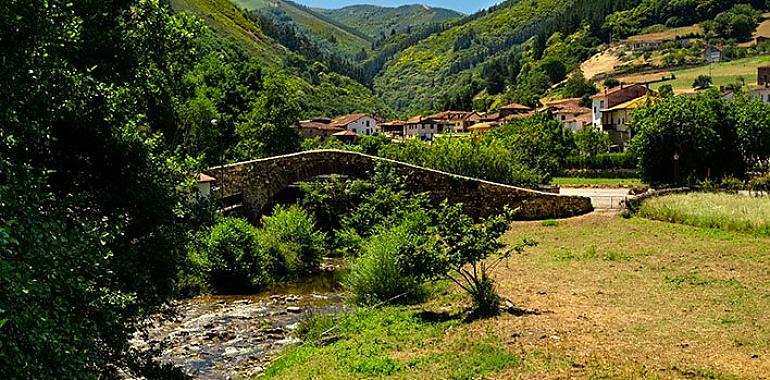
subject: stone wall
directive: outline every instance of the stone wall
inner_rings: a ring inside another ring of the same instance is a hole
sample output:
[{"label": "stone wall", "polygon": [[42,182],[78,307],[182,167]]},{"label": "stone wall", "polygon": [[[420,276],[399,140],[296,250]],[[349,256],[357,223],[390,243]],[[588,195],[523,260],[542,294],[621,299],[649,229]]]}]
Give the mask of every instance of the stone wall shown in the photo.
[{"label": "stone wall", "polygon": [[242,192],[245,209],[250,213],[259,213],[274,197],[291,184],[321,175],[339,174],[361,178],[369,175],[379,162],[386,162],[395,167],[397,173],[405,178],[410,191],[428,192],[434,201],[439,202],[446,199],[453,203],[463,203],[466,212],[476,217],[486,217],[500,213],[506,205],[518,209],[521,219],[532,220],[569,217],[584,214],[593,210],[589,198],[562,196],[505,185],[451,174],[354,152],[330,150],[304,152],[212,168],[205,173],[216,178],[222,197]]}]

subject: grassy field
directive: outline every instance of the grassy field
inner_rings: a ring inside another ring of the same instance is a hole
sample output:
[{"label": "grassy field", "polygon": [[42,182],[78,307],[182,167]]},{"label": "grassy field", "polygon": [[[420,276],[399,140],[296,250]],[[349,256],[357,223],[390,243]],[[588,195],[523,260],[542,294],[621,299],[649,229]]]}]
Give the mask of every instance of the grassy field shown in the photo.
[{"label": "grassy field", "polygon": [[630,75],[617,78],[628,83],[636,83],[657,80],[664,76],[669,76],[673,73],[677,79],[652,84],[650,87],[656,90],[661,86],[665,84],[670,84],[677,93],[693,91],[692,85],[694,80],[700,75],[712,75],[714,86],[726,85],[735,82],[742,77],[748,86],[756,85],[756,80],[757,66],[770,63],[770,55],[761,56],[714,64],[709,67],[708,65],[687,69]]},{"label": "grassy field", "polygon": [[557,177],[552,179],[553,185],[576,187],[594,187],[617,188],[641,186],[642,184],[641,179],[631,178],[592,178],[570,177]]},{"label": "grassy field", "polygon": [[527,237],[541,244],[514,258],[494,273],[500,294],[530,312],[518,316],[507,314],[489,320],[465,321],[459,313],[466,299],[451,288],[422,306],[360,311],[318,327],[324,330],[338,322],[327,344],[297,346],[290,349],[267,369],[267,379],[325,378],[330,379],[390,378],[399,379],[569,379],[754,379],[765,378],[770,371],[770,316],[770,238],[635,218],[626,220],[613,213],[596,213],[555,223],[516,223],[505,239],[511,243]]},{"label": "grassy field", "polygon": [[639,216],[651,219],[702,227],[761,234],[770,236],[770,198],[766,197],[757,198],[738,195],[703,193],[691,193],[666,196],[645,201],[639,211]]},{"label": "grassy field", "polygon": [[692,25],[690,26],[679,27],[673,28],[669,28],[662,31],[637,35],[626,38],[627,40],[632,42],[637,41],[664,40],[672,40],[684,36],[695,34],[703,34],[703,27],[700,25]]}]

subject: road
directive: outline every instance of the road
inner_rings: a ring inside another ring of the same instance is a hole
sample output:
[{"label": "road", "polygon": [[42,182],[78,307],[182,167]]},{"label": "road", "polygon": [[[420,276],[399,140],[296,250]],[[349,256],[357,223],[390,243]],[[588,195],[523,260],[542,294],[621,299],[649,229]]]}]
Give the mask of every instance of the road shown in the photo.
[{"label": "road", "polygon": [[630,189],[624,188],[611,189],[591,188],[570,188],[562,187],[560,190],[560,195],[575,196],[582,196],[591,198],[591,201],[594,208],[598,210],[615,209],[621,209],[623,203],[627,197],[630,197],[628,193]]}]

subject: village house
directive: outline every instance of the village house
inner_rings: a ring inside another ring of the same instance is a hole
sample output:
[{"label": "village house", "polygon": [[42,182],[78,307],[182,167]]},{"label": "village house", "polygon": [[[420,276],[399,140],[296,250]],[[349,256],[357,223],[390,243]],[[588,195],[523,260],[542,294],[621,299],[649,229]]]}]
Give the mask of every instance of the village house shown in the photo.
[{"label": "village house", "polygon": [[610,139],[614,145],[625,147],[632,137],[630,125],[633,116],[632,114],[633,110],[639,107],[652,104],[657,101],[656,97],[649,95],[645,95],[614,106],[601,111],[602,125],[602,129],[609,134]]},{"label": "village house", "polygon": [[344,128],[330,125],[332,121],[331,119],[321,117],[318,117],[307,120],[300,121],[298,125],[294,128],[298,128],[301,134],[306,138],[319,137],[328,137],[338,132],[344,131]]},{"label": "village house", "polygon": [[709,63],[717,63],[722,61],[723,57],[722,53],[722,49],[714,46],[708,46],[705,50],[704,54],[706,62]]},{"label": "village house", "polygon": [[475,113],[463,111],[444,111],[427,117],[427,119],[431,119],[437,122],[439,133],[457,133],[466,131],[467,127],[468,117]]},{"label": "village house", "polygon": [[592,123],[603,130],[602,111],[648,94],[649,89],[643,85],[637,84],[626,85],[622,84],[619,86],[611,89],[607,89],[592,97]]},{"label": "village house", "polygon": [[509,117],[516,115],[520,116],[525,115],[532,115],[533,109],[529,107],[516,103],[512,103],[507,105],[500,108],[499,113],[500,118],[511,120]]},{"label": "village house", "polygon": [[358,133],[353,131],[347,130],[343,130],[343,131],[333,134],[333,137],[337,139],[346,144],[354,144],[356,141],[357,136],[358,138]]},{"label": "village house", "polygon": [[405,137],[405,129],[406,121],[394,120],[394,121],[379,123],[376,131],[390,137],[402,138]]},{"label": "village house", "polygon": [[407,120],[404,126],[404,136],[407,138],[420,138],[424,140],[432,140],[435,135],[439,133],[439,124],[436,120],[417,115]]},{"label": "village house", "polygon": [[377,120],[366,114],[358,113],[356,114],[351,114],[339,117],[331,121],[330,126],[338,128],[358,134],[365,135],[371,135],[377,130]]},{"label": "village house", "polygon": [[545,106],[544,110],[551,113],[555,119],[561,122],[565,127],[575,131],[580,130],[587,125],[592,125],[592,113],[591,109],[580,105],[581,98],[568,98],[544,102]]}]

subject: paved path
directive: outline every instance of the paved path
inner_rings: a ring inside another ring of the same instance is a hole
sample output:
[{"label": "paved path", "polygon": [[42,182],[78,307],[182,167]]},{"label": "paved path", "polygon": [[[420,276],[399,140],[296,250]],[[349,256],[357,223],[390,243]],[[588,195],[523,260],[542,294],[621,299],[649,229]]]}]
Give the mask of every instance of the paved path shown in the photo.
[{"label": "paved path", "polygon": [[623,203],[625,199],[630,197],[628,188],[615,188],[611,189],[591,188],[570,188],[562,187],[560,190],[560,195],[589,197],[594,208],[598,210],[617,209],[623,208]]}]

